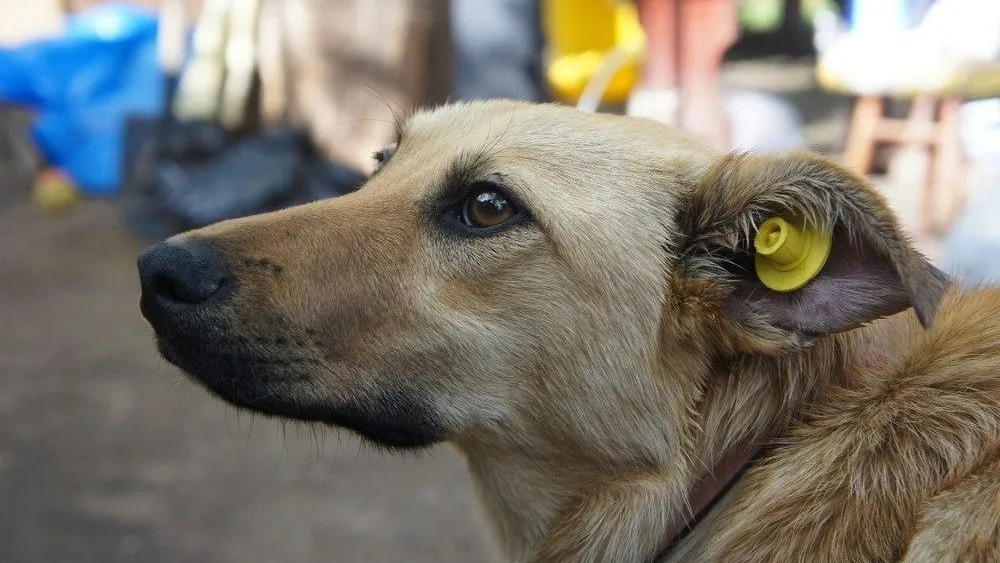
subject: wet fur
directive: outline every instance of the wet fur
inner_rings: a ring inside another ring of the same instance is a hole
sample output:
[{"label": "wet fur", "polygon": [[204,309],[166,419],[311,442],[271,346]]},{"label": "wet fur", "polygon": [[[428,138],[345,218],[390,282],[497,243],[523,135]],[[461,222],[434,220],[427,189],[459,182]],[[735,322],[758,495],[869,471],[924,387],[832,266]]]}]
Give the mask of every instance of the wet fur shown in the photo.
[{"label": "wet fur", "polygon": [[[463,453],[504,560],[522,562],[651,561],[664,550],[667,527],[688,517],[687,496],[695,480],[739,442],[751,439],[768,445],[767,453],[664,561],[984,561],[998,558],[1000,420],[1000,292],[989,289],[959,291],[913,249],[888,206],[867,182],[825,159],[808,153],[724,156],[655,123],[621,117],[585,115],[570,109],[498,101],[446,106],[402,121],[398,146],[386,152],[386,163],[358,193],[281,212],[222,223],[178,238],[213,245],[223,253],[238,285],[232,302],[204,314],[187,329],[157,330],[164,354],[226,400],[248,408],[351,428],[392,447],[415,447],[448,440]],[[835,251],[822,278],[791,296],[765,291],[753,277],[751,242],[759,222],[777,213],[835,232]],[[441,203],[495,172],[531,213],[531,221],[485,237],[470,236],[441,217]],[[212,339],[198,323],[220,326]],[[241,361],[218,364],[221,353]]]}]

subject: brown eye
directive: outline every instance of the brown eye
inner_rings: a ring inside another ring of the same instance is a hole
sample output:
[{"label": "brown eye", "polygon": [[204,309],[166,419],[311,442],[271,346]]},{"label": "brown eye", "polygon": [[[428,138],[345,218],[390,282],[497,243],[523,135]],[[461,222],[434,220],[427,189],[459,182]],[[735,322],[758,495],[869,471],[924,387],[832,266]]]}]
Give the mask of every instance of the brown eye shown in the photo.
[{"label": "brown eye", "polygon": [[496,191],[485,189],[474,193],[465,202],[461,211],[461,220],[468,226],[482,229],[499,226],[514,218],[517,214],[517,210],[508,199]]}]

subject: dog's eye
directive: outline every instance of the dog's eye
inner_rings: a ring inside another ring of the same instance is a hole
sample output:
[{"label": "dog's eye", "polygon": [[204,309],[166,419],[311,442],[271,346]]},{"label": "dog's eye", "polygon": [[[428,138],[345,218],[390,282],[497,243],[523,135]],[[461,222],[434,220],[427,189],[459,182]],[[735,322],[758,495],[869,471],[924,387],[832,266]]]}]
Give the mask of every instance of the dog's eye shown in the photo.
[{"label": "dog's eye", "polygon": [[518,215],[518,209],[509,199],[491,186],[487,185],[474,190],[462,205],[460,219],[467,226],[480,229],[484,229],[499,226],[509,221]]},{"label": "dog's eye", "polygon": [[372,156],[376,163],[375,168],[376,172],[382,168],[385,165],[395,152],[395,144],[389,146],[374,152]]}]

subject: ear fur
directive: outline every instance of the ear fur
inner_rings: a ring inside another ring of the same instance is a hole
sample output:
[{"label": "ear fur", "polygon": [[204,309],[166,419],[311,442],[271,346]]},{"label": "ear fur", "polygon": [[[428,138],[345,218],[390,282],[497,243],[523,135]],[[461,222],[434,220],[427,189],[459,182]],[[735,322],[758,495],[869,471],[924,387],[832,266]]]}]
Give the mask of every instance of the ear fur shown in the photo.
[{"label": "ear fur", "polygon": [[[686,237],[682,253],[685,277],[712,281],[725,293],[724,312],[745,341],[783,341],[802,346],[824,335],[844,331],[912,306],[923,325],[930,325],[940,301],[951,280],[915,250],[883,197],[865,180],[822,156],[806,152],[794,152],[778,155],[731,154],[723,158],[707,174],[686,202],[680,221]],[[753,241],[760,223],[773,216],[802,218],[806,226],[833,234],[833,245],[829,259],[820,274],[801,289],[786,293],[769,290],[756,278]]]}]

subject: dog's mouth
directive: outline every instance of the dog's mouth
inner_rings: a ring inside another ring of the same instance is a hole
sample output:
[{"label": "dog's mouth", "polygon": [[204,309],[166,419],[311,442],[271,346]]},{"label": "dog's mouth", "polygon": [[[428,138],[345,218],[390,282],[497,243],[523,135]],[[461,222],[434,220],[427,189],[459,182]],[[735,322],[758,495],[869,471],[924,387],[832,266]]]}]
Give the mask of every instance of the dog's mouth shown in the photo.
[{"label": "dog's mouth", "polygon": [[378,445],[392,449],[409,449],[426,447],[444,440],[442,425],[436,410],[414,390],[398,384],[388,384],[366,391],[350,389],[350,380],[343,381],[335,394],[330,387],[337,378],[313,343],[293,336],[250,337],[238,335],[216,320],[201,327],[173,327],[169,330],[156,329],[156,345],[163,358],[180,369],[215,396],[236,407],[285,419],[326,424],[350,430]]},{"label": "dog's mouth", "polygon": [[305,420],[319,420],[321,414],[304,409],[300,397],[309,395],[323,362],[321,358],[305,349],[297,349],[293,343],[280,345],[285,339],[250,338],[238,335],[216,320],[201,327],[175,327],[171,330],[156,329],[157,348],[164,359],[182,370],[214,394],[237,406],[270,414]]}]

